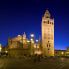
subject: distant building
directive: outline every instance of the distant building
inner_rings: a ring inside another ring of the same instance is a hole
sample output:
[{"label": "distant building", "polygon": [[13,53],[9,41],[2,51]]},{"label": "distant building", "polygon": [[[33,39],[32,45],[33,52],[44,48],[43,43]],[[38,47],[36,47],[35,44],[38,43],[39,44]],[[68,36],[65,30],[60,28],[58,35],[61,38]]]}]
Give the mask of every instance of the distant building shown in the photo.
[{"label": "distant building", "polygon": [[57,56],[62,57],[60,56],[65,57],[69,57],[69,48],[68,46],[66,50],[55,50],[54,52],[55,56]]},{"label": "distant building", "polygon": [[54,19],[52,19],[50,14],[48,10],[47,9],[43,17],[42,18],[42,26],[41,24],[42,29],[41,27],[42,33],[42,43],[43,55],[46,56],[54,56]]},{"label": "distant building", "polygon": [[64,56],[66,56],[66,50],[55,50],[54,53],[54,55],[59,57]]},{"label": "distant building", "polygon": [[69,48],[68,46],[66,52],[65,56],[69,56]]}]

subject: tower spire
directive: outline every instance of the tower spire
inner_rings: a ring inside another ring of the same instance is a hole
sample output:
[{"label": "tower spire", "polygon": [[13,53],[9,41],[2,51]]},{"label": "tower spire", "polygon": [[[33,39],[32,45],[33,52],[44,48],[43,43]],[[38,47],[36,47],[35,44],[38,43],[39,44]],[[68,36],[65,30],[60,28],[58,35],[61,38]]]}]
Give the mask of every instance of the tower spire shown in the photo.
[{"label": "tower spire", "polygon": [[47,9],[44,15],[46,18],[50,18],[50,16],[51,16],[49,11]]}]

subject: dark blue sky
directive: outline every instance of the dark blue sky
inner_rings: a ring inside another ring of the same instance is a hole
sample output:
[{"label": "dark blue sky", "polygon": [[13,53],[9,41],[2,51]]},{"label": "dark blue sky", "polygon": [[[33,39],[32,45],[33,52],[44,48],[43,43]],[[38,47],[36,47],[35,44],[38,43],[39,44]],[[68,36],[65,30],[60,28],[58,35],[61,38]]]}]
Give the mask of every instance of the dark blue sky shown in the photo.
[{"label": "dark blue sky", "polygon": [[16,0],[4,0],[0,1],[0,43],[2,43],[2,45],[6,45],[8,37],[14,37],[18,35],[19,34],[21,34],[22,36],[23,32],[26,32],[28,38],[29,36],[30,38],[30,33],[34,33],[35,35],[35,37],[37,40],[40,35],[41,37],[41,23],[42,17],[46,9],[48,9],[52,15],[53,18],[54,16],[55,24],[55,49],[66,49],[67,46],[69,46],[69,4],[68,0],[18,0],[20,1]]}]

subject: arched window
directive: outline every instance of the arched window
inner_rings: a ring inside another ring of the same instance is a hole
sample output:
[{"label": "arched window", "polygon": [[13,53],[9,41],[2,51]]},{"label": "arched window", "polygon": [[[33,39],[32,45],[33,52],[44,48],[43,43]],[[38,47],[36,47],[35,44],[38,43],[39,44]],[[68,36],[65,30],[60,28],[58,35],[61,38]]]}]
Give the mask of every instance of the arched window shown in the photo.
[{"label": "arched window", "polygon": [[49,25],[49,21],[48,19],[48,23]]},{"label": "arched window", "polygon": [[47,46],[48,48],[48,43]]},{"label": "arched window", "polygon": [[43,21],[43,23],[46,23],[46,21]]}]

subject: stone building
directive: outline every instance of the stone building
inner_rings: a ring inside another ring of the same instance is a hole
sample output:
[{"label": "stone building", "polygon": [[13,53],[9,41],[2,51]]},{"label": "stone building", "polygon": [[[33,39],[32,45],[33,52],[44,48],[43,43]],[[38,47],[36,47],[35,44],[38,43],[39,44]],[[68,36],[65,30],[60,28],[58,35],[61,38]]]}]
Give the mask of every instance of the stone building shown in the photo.
[{"label": "stone building", "polygon": [[[8,51],[10,52],[8,52],[10,56],[14,57],[12,56],[16,57],[27,56],[31,56],[35,55],[35,52],[39,53],[37,51],[40,51],[40,46],[38,45],[40,45],[39,42],[39,40],[36,44],[34,37],[34,35],[32,33],[31,36],[30,40],[28,40],[25,33],[22,35],[24,36],[20,35],[19,35],[13,38],[8,39]],[[39,50],[38,50],[38,49],[39,49]]]},{"label": "stone building", "polygon": [[9,56],[20,57],[26,55],[24,56],[28,56],[30,52],[29,53],[29,49],[28,45],[29,45],[27,41],[29,39],[26,38],[26,34],[24,33],[23,35],[19,35],[13,38],[8,39],[8,49],[9,53],[8,51],[9,55]]},{"label": "stone building", "polygon": [[55,50],[54,52],[54,56],[62,57],[66,56],[66,50]]},{"label": "stone building", "polygon": [[43,56],[54,56],[54,20],[55,19],[51,18],[51,16],[48,10],[47,9],[43,17],[42,18],[41,31],[42,29],[42,46],[43,52]]},{"label": "stone building", "polygon": [[69,47],[67,47],[66,50],[56,50],[54,51],[54,55],[60,57],[69,57]]},{"label": "stone building", "polygon": [[8,41],[8,45],[9,49],[18,48],[27,48],[27,40],[25,32],[22,37],[22,35],[19,35],[13,38],[9,38]]}]

